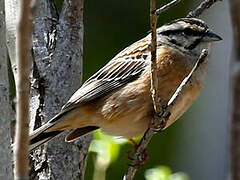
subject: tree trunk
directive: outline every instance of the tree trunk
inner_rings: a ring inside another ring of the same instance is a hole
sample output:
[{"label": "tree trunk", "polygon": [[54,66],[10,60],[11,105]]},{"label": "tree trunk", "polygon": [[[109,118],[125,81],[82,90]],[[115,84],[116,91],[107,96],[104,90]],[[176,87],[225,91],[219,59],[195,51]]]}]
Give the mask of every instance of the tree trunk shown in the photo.
[{"label": "tree trunk", "polygon": [[[65,0],[62,5],[62,9],[59,14],[54,1],[49,0],[38,0],[34,8],[35,14],[33,29],[32,73],[31,74],[31,89],[30,112],[31,119],[30,126],[31,130],[39,127],[42,123],[49,120],[60,111],[62,105],[67,102],[68,98],[80,87],[82,72],[83,40],[83,0],[76,1],[72,0]],[[41,148],[32,154],[30,179],[83,179],[88,152],[88,148],[92,135],[81,138],[76,142],[71,144],[64,143],[64,134],[50,141],[44,148]],[[17,70],[15,64],[15,45],[16,39],[15,35],[16,29],[16,13],[19,8],[18,1],[14,0],[7,0],[5,7],[7,14],[6,20],[7,22],[7,43],[14,75]]]},{"label": "tree trunk", "polygon": [[[35,120],[33,129],[37,127],[43,122],[47,121],[60,111],[61,107],[80,86],[82,74],[83,39],[83,0],[76,1],[74,0],[65,0],[63,3],[61,12],[59,14],[53,1],[49,0],[39,0],[35,10],[35,20],[33,34],[33,64],[32,87],[32,94],[31,107],[33,107],[31,116],[31,120]],[[84,174],[88,151],[88,147],[92,136],[87,136],[79,139],[77,142],[71,144],[63,142],[66,133],[62,135],[54,139],[47,144],[45,148],[35,153],[34,158],[38,157],[34,164],[34,171],[31,172],[32,179],[84,179]]]},{"label": "tree trunk", "polygon": [[6,18],[5,16],[6,22],[6,44],[8,49],[8,53],[10,58],[12,69],[14,76],[15,80],[16,78],[17,71],[16,58],[16,41],[17,25],[16,27],[17,21],[17,14],[19,14],[20,13],[16,13],[19,11],[20,1],[16,0],[5,0],[5,10]]},{"label": "tree trunk", "polygon": [[4,4],[4,0],[0,0],[0,105],[1,103],[0,110],[0,145],[0,155],[1,153],[0,160],[0,179],[9,180],[13,179],[12,168],[12,158],[10,144],[11,140],[10,139],[10,131],[11,109],[9,97],[9,87],[8,74],[8,70],[7,59],[8,61],[6,45],[5,26],[5,17]]}]

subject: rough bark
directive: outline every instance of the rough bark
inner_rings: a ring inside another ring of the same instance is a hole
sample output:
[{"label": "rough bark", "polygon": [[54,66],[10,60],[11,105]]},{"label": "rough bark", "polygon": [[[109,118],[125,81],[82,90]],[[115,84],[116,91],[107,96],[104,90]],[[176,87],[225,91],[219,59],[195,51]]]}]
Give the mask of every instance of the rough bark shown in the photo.
[{"label": "rough bark", "polygon": [[[20,7],[20,1],[16,0],[5,0],[5,13],[6,33],[6,42],[8,53],[10,60],[10,64],[12,68],[13,76],[14,74],[14,79],[16,80],[17,73],[16,56],[16,44],[17,24],[17,16]],[[16,114],[13,110],[11,113],[11,139],[14,140],[15,134],[15,130],[16,118],[15,116]],[[10,92],[15,92],[14,86],[10,86]],[[11,104],[14,104],[13,100],[11,98]]]},{"label": "rough bark", "polygon": [[5,0],[5,4],[6,24],[6,42],[8,50],[8,54],[9,54],[14,77],[16,79],[17,68],[16,61],[16,41],[17,25],[16,27],[17,21],[17,16],[19,9],[20,1],[16,0]]},{"label": "rough bark", "polygon": [[[53,1],[49,0],[39,0],[35,10],[35,17],[33,40],[33,64],[32,85],[31,116],[32,120],[35,120],[31,127],[35,128],[53,117],[61,108],[61,107],[76,90],[80,87],[82,72],[83,40],[83,0],[76,1],[64,0],[61,12],[59,15]],[[84,179],[84,173],[91,136],[88,136],[81,138],[73,144],[65,143],[64,140],[64,133],[48,143],[45,148],[39,150],[33,154],[35,160],[31,174],[31,179]]]},{"label": "rough bark", "polygon": [[240,4],[239,0],[230,0],[230,4],[232,20],[233,27],[234,43],[232,53],[232,89],[232,121],[231,142],[231,170],[232,180],[240,180],[240,144],[239,145],[240,139],[240,95],[239,97],[240,91]]},{"label": "rough bark", "polygon": [[1,153],[0,160],[0,179],[9,180],[13,179],[12,172],[12,161],[10,143],[11,142],[10,137],[10,129],[11,109],[9,97],[9,89],[8,74],[7,55],[5,29],[5,17],[4,4],[4,0],[0,0],[0,105],[1,103],[0,110],[0,145],[0,155]]}]

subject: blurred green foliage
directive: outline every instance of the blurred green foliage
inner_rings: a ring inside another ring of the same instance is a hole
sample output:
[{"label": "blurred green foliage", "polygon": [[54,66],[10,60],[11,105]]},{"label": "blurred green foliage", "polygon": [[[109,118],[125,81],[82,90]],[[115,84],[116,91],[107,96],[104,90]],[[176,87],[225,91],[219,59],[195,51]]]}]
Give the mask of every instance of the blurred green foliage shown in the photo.
[{"label": "blurred green foliage", "polygon": [[[92,178],[94,180],[105,180],[106,178],[106,173],[109,166],[118,159],[119,155],[121,156],[119,153],[120,148],[125,144],[129,142],[126,139],[113,137],[106,135],[99,130],[97,130],[94,134],[94,139],[91,143],[89,150],[89,153],[93,153],[91,154],[94,155],[94,162],[93,166],[94,166],[93,172],[91,172]],[[172,175],[172,172],[170,168],[166,166],[158,166],[153,168],[147,169],[144,173],[145,179],[148,180],[189,180],[189,178],[186,173],[181,172],[173,173]],[[110,178],[112,177],[107,176]]]},{"label": "blurred green foliage", "polygon": [[[150,29],[149,24],[149,0],[143,0],[139,1],[133,0],[103,0],[99,1],[93,0],[85,1],[84,22],[84,60],[83,64],[84,74],[84,81],[88,78],[101,67],[123,49],[131,44],[147,35]],[[122,179],[123,176],[130,162],[126,156],[126,152],[134,148],[130,143],[120,143],[115,139],[97,132],[93,135],[95,139],[91,145],[85,179],[88,180],[96,179],[96,175],[99,180],[106,177],[107,180],[116,179]],[[135,180],[144,179],[145,175],[145,172],[152,172],[148,169],[155,170],[153,167],[158,167],[155,173],[159,171],[162,177],[164,174],[167,178],[159,180],[188,180],[188,178],[183,175],[177,175],[171,176],[171,170],[166,167],[171,167],[173,171],[178,171],[174,165],[174,161],[171,157],[175,150],[173,144],[173,138],[175,141],[175,125],[174,125],[161,133],[154,136],[151,143],[148,147],[148,151],[150,158],[148,162],[136,173]],[[158,22],[159,26],[176,18],[184,17],[190,9],[191,0],[185,0],[161,15]],[[94,168],[99,167],[108,171],[105,175],[103,171],[96,172]],[[171,1],[158,1],[158,7],[166,3]],[[103,165],[98,161],[102,161],[99,156],[101,156]],[[100,177],[102,173],[103,177]]]},{"label": "blurred green foliage", "polygon": [[146,180],[189,180],[189,179],[188,175],[182,172],[173,173],[173,175],[171,169],[169,167],[163,166],[159,166],[157,167],[146,170],[145,175]]}]

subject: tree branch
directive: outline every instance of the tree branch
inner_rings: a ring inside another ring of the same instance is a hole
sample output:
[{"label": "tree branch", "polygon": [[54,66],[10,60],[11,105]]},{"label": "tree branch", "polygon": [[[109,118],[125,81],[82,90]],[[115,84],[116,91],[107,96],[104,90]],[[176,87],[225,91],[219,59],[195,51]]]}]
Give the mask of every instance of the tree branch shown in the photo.
[{"label": "tree branch", "polygon": [[160,114],[161,112],[161,105],[160,101],[158,84],[157,67],[157,37],[156,32],[157,22],[156,7],[156,0],[150,0],[150,19],[151,35],[152,39],[151,37],[151,91],[153,103],[154,110],[156,114]]},{"label": "tree branch", "polygon": [[167,10],[171,7],[175,5],[181,1],[183,0],[172,0],[171,2],[167,4],[156,10],[156,15],[158,16],[163,12]]},{"label": "tree branch", "polygon": [[[214,3],[218,1],[223,1],[221,0],[205,0],[194,10],[189,12],[187,16],[186,16],[187,18],[196,17],[200,16],[205,10],[211,7]],[[162,13],[178,3],[182,1],[183,0],[172,0],[171,2],[167,4],[156,10],[156,15],[158,16]]]},{"label": "tree branch", "polygon": [[30,54],[31,26],[31,19],[30,17],[31,13],[30,4],[30,0],[22,0],[20,7],[20,17],[18,26],[16,50],[17,60],[17,66],[19,70],[17,78],[17,84],[16,88],[17,92],[17,119],[16,132],[16,136],[15,143],[16,141],[16,146],[14,150],[15,164],[15,180],[24,180],[29,179],[28,174],[28,145],[29,123],[29,97],[30,85],[29,80],[30,64],[29,58]]},{"label": "tree branch", "polygon": [[197,17],[201,15],[205,10],[211,7],[214,3],[218,1],[223,1],[221,0],[207,0],[203,1],[195,10],[189,12],[187,16],[186,17],[188,18]]}]

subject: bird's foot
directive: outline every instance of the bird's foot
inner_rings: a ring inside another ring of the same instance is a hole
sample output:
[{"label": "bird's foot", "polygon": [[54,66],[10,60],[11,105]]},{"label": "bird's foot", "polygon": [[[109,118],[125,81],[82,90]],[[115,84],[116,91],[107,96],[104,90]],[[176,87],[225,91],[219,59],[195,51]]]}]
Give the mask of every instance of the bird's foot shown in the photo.
[{"label": "bird's foot", "polygon": [[149,158],[149,156],[146,150],[147,149],[142,150],[142,152],[137,152],[138,145],[137,142],[132,139],[129,139],[130,142],[134,147],[135,148],[126,152],[128,159],[130,159],[132,162],[128,165],[136,168],[139,168],[145,164]]}]

